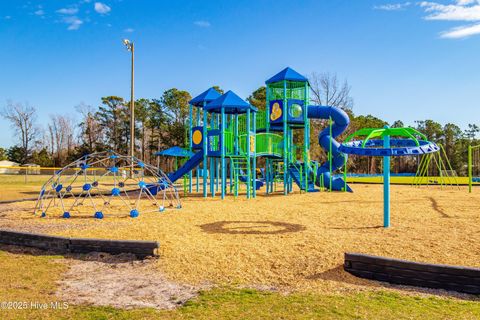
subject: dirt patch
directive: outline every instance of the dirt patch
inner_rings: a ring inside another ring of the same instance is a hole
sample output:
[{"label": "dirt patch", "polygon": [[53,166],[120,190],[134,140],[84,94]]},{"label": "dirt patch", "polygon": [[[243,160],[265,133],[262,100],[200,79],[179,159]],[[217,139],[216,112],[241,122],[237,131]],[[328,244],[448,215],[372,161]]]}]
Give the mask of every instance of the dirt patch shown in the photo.
[{"label": "dirt patch", "polygon": [[199,287],[179,284],[168,280],[155,266],[157,259],[149,259],[142,261],[135,261],[131,255],[119,255],[113,256],[101,253],[88,255],[83,261],[77,260],[68,260],[70,269],[59,284],[57,295],[61,300],[76,304],[84,304],[102,306],[110,306],[118,308],[142,308],[173,309],[183,304],[198,294]]},{"label": "dirt patch", "polygon": [[271,221],[219,221],[213,223],[205,224],[200,226],[203,231],[207,233],[239,234],[261,234],[268,235],[298,232],[305,230],[306,228],[299,224]]}]

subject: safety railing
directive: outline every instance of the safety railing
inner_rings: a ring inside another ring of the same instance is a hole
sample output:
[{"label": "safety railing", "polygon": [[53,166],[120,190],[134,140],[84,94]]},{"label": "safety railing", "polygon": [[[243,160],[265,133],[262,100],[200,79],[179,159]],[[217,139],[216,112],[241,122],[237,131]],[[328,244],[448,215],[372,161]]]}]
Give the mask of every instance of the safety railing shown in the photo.
[{"label": "safety railing", "polygon": [[[256,156],[264,156],[283,157],[283,150],[281,146],[282,140],[283,139],[281,135],[270,133],[258,133],[255,135],[250,135],[252,139],[255,137],[255,146]],[[239,143],[240,149],[244,152],[248,150],[247,145],[247,135],[246,134],[239,136]],[[253,143],[253,140],[250,141],[250,143]]]}]

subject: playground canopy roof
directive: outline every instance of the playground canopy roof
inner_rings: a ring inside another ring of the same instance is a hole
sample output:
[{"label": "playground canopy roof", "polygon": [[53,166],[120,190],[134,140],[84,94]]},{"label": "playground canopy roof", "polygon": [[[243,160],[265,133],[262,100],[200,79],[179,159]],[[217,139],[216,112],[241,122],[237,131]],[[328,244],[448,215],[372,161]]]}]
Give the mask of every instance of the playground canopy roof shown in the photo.
[{"label": "playground canopy roof", "polygon": [[286,80],[290,81],[307,82],[308,82],[308,79],[294,70],[289,67],[287,67],[266,81],[266,85],[267,84],[283,81]]},{"label": "playground canopy roof", "polygon": [[205,110],[211,112],[220,113],[222,108],[226,114],[241,114],[246,113],[249,108],[252,112],[257,112],[257,108],[254,107],[242,99],[232,91],[230,90],[224,94],[213,101],[212,101],[205,106]]},{"label": "playground canopy roof", "polygon": [[191,105],[199,107],[203,107],[203,103],[208,103],[220,97],[220,93],[212,87],[202,93],[191,100],[189,102]]},{"label": "playground canopy roof", "polygon": [[181,157],[190,157],[194,155],[194,153],[180,147],[176,146],[164,150],[156,153],[154,154],[157,156],[162,156]]}]

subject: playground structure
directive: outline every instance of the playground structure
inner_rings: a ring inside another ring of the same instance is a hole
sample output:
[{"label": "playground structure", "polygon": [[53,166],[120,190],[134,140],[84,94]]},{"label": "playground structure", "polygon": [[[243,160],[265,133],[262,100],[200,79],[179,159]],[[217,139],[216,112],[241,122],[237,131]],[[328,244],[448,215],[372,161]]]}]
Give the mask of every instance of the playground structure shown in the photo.
[{"label": "playground structure", "polygon": [[133,157],[120,155],[113,152],[100,152],[87,155],[58,170],[42,187],[34,210],[35,214],[39,213],[43,217],[50,213],[57,214],[62,214],[63,218],[70,218],[72,214],[79,215],[92,210],[91,214],[98,219],[102,219],[105,214],[127,213],[132,218],[138,217],[141,212],[163,212],[166,207],[182,208],[176,188],[163,172],[152,166],[144,163]]},{"label": "playground structure", "polygon": [[459,187],[459,184],[456,172],[453,169],[444,148],[441,144],[437,144],[439,148],[438,152],[425,154],[421,155],[420,161],[414,178],[412,182],[412,186],[431,185],[440,185],[441,187],[454,186]]},{"label": "playground structure", "polygon": [[[381,156],[383,157],[384,215],[384,228],[390,227],[390,157],[395,156],[402,156],[428,154],[440,151],[440,149],[436,144],[427,140],[426,136],[412,128],[392,128],[386,127],[378,129],[367,128],[361,129],[350,135],[340,147],[339,151],[347,154],[351,154],[363,156]],[[366,137],[361,140],[352,140],[359,137]],[[397,138],[391,140],[392,136]]]},{"label": "playground structure", "polygon": [[476,145],[478,146],[469,146],[468,149],[468,179],[469,193],[473,192],[472,191],[472,187],[474,184],[478,184],[480,181],[480,145]]},{"label": "playground structure", "polygon": [[[310,105],[309,95],[310,87],[307,78],[290,68],[286,68],[266,81],[266,102],[265,111],[258,110],[231,91],[221,95],[212,87],[190,101],[189,140],[189,150],[196,153],[181,167],[167,176],[173,182],[188,174],[189,179],[188,191],[203,192],[204,197],[220,194],[222,199],[229,193],[238,196],[240,185],[245,185],[247,198],[255,197],[258,189],[265,185],[267,194],[275,192],[278,182],[283,188],[283,194],[287,195],[292,192],[294,182],[303,192],[316,192],[320,189],[344,191],[352,191],[342,177],[333,177],[333,172],[343,166],[346,160],[345,155],[338,151],[340,144],[334,139],[345,131],[349,124],[349,117],[343,110],[334,107]],[[319,143],[329,156],[327,162],[320,166],[317,162],[310,159],[310,119],[326,119],[329,125],[318,135]],[[257,162],[259,158],[264,158],[265,167],[260,170],[262,174],[257,177]],[[294,140],[294,131],[301,131],[303,138],[298,141]]]}]

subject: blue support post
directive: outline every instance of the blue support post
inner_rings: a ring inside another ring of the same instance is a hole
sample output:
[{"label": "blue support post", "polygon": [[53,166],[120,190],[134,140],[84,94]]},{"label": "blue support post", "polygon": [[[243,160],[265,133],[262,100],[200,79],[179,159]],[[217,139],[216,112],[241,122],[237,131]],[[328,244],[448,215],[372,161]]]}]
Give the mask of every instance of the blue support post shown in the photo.
[{"label": "blue support post", "polygon": [[[218,191],[220,186],[220,180],[221,176],[220,171],[221,159],[217,159],[215,160],[216,170],[216,182],[215,187],[217,192]],[[219,141],[222,141],[221,144],[223,147],[224,132],[225,128],[222,129],[220,134],[221,136],[221,138],[219,138]],[[220,130],[221,129],[220,116],[221,115],[216,115],[217,119],[217,126]],[[223,119],[222,122],[223,124]]]},{"label": "blue support post", "polygon": [[[266,190],[266,194],[268,194],[271,192],[270,183],[270,177],[272,173],[271,170],[271,163],[270,159],[267,158],[265,162],[265,174]],[[270,93],[270,88],[268,84],[266,86],[266,103],[265,107],[266,117],[266,133],[270,132],[269,110],[270,100],[269,101]]]},{"label": "blue support post", "polygon": [[[208,161],[207,151],[208,147],[207,142],[208,142],[207,135],[207,130],[208,122],[207,113],[203,107],[203,150],[204,154],[203,159],[203,197],[206,198],[207,196],[207,178],[208,180],[207,171],[208,173],[207,166],[207,159]],[[205,101],[202,106],[205,107],[206,103]]]},{"label": "blue support post", "polygon": [[[189,128],[188,132],[189,142],[189,151],[192,152],[192,131],[193,111],[193,107],[190,103],[189,105]],[[192,170],[190,170],[188,174],[189,180],[189,193],[193,192],[192,191]]]},{"label": "blue support post", "polygon": [[225,199],[225,189],[226,175],[225,154],[225,113],[224,108],[221,109],[220,129],[220,133],[221,155],[221,199]]},{"label": "blue support post", "polygon": [[[210,160],[210,192],[212,197],[216,196],[215,195],[215,158],[211,157]],[[211,128],[212,130],[216,129],[215,126],[215,118],[214,114],[211,114],[211,121],[210,119],[211,124]]]},{"label": "blue support post", "polygon": [[[292,146],[294,146],[293,141],[293,131],[290,127],[288,130],[289,134],[289,138],[288,147],[290,151],[291,149],[289,163],[289,165],[291,161],[293,164],[296,160],[296,150],[294,154],[292,151]],[[291,176],[289,175],[288,174],[289,182],[289,193],[293,192],[293,180]]]},{"label": "blue support post", "polygon": [[304,132],[303,153],[302,155],[304,163],[304,176],[305,186],[305,190],[307,193],[309,189],[308,185],[309,171],[309,144],[308,121],[308,113],[307,108],[309,103],[308,102],[308,83],[307,81],[305,82],[304,95],[303,116],[304,128]]},{"label": "blue support post", "polygon": [[[239,149],[239,133],[238,118],[238,114],[235,114],[234,117],[234,153],[237,157],[240,154]],[[239,187],[238,168],[236,173],[234,173],[234,194],[236,198],[238,195]],[[233,168],[233,163],[232,166]]]},{"label": "blue support post", "polygon": [[[390,226],[390,156],[383,156],[383,164],[384,186],[384,227],[386,228]],[[386,149],[390,148],[390,136],[387,135],[383,137],[383,147]]]},{"label": "blue support post", "polygon": [[[199,165],[196,169],[196,191],[198,194],[199,190],[199,170],[200,166]],[[201,117],[200,112],[200,108],[197,107],[196,110],[196,126],[200,126],[200,121]],[[192,141],[192,137],[191,136],[190,141]],[[191,132],[191,129],[190,130]]]},{"label": "blue support post", "polygon": [[250,112],[250,108],[247,109],[246,118],[246,129],[247,133],[246,138],[246,150],[245,150],[247,157],[247,175],[246,179],[247,183],[247,199],[249,199],[251,194],[252,177],[251,172],[251,165],[250,167],[251,162],[250,137],[251,132],[249,131],[251,130],[250,125],[250,117],[251,113]]},{"label": "blue support post", "polygon": [[254,140],[253,161],[252,165],[253,181],[253,198],[257,197],[256,196],[256,112],[254,112],[253,115],[253,126]]},{"label": "blue support post", "polygon": [[288,172],[288,164],[289,166],[288,159],[288,129],[287,125],[288,113],[287,88],[286,79],[283,82],[283,108],[282,112],[283,118],[283,153],[284,177],[284,195],[288,194],[289,185]]},{"label": "blue support post", "polygon": [[271,170],[271,160],[267,158],[265,162],[265,178],[266,190],[266,194],[268,194],[271,192],[270,188]]},{"label": "blue support post", "polygon": [[333,162],[332,149],[332,133],[333,123],[331,115],[329,118],[329,152],[328,156],[329,162],[329,189],[330,193],[332,190],[333,172],[333,165],[332,160]]}]

